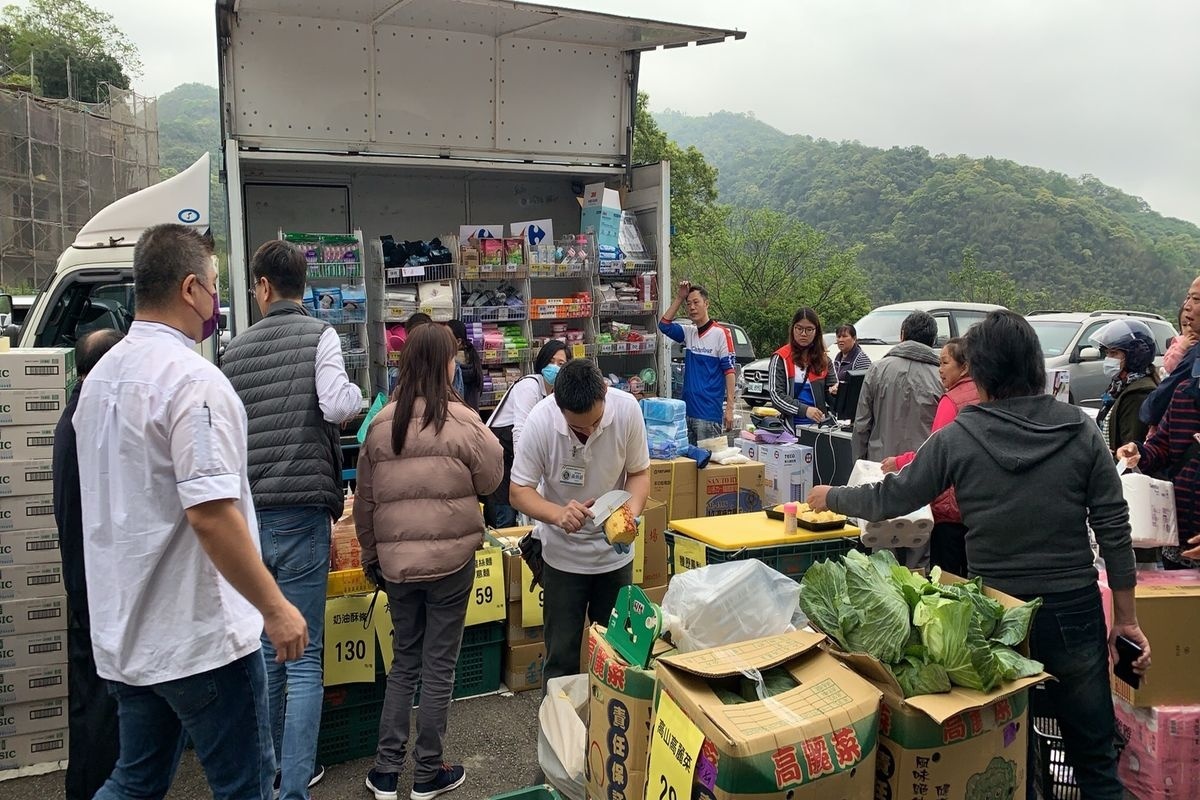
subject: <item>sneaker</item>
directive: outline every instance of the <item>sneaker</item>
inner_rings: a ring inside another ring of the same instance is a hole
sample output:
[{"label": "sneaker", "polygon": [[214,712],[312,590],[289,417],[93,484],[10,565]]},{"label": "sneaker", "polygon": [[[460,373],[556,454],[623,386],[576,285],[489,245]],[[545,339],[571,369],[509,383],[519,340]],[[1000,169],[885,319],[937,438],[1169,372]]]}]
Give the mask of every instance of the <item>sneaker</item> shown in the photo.
[{"label": "sneaker", "polygon": [[381,772],[373,768],[368,772],[365,782],[366,787],[372,792],[377,800],[397,800],[397,790],[398,774],[393,772]]},{"label": "sneaker", "polygon": [[410,800],[430,800],[460,787],[465,781],[465,768],[461,765],[453,765],[443,764],[438,774],[433,780],[414,784],[410,796]]},{"label": "sneaker", "polygon": [[[325,776],[325,766],[318,764],[308,784],[309,789],[320,783]],[[278,800],[281,793],[281,772],[276,772],[274,781],[273,794],[274,800]]]}]

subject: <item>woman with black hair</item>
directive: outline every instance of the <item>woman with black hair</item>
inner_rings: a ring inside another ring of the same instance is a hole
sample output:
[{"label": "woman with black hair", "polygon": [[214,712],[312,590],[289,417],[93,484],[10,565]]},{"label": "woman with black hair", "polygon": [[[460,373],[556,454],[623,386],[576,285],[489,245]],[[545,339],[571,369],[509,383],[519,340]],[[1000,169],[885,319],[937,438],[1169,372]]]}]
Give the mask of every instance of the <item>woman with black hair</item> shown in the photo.
[{"label": "woman with black hair", "polygon": [[478,412],[482,388],[482,362],[478,351],[468,336],[465,325],[461,320],[453,319],[445,323],[457,341],[458,349],[455,355],[456,367],[454,381],[454,388],[460,395],[468,406]]},{"label": "woman with black hair", "polygon": [[484,499],[484,515],[488,525],[497,528],[511,527],[516,524],[516,511],[509,502],[509,486],[515,446],[519,440],[529,413],[542,399],[553,393],[554,382],[559,368],[569,360],[567,345],[562,340],[550,340],[539,349],[534,362],[534,372],[521,378],[509,388],[492,414],[487,424],[499,440],[504,452],[504,477],[498,489]]},{"label": "woman with black hair", "polygon": [[768,385],[771,404],[784,415],[785,426],[792,432],[798,426],[822,422],[825,418],[828,397],[837,380],[826,352],[819,317],[812,308],[800,308],[795,312],[789,330],[788,343],[779,348],[771,357],[768,369]]}]

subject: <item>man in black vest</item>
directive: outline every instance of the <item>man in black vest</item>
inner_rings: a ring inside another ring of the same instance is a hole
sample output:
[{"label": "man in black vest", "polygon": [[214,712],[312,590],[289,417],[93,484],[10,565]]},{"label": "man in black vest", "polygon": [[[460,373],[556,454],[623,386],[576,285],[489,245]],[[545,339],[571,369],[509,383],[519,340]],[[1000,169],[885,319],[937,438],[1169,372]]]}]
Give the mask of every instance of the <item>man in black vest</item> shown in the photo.
[{"label": "man in black vest", "polygon": [[346,374],[338,333],[332,326],[309,315],[302,302],[307,272],[306,259],[296,246],[276,239],[261,246],[251,262],[255,298],[263,318],[229,343],[221,367],[247,408],[249,475],[265,562],[286,597],[302,611],[308,623],[309,643],[300,660],[277,665],[266,638],[263,647],[267,663],[271,722],[280,774],[277,780],[281,800],[308,800],[308,789],[323,777],[324,769],[315,762],[323,695],[322,651],[326,591],[332,522],[341,517],[344,505],[339,427],[362,411],[362,392]]},{"label": "man in black vest", "polygon": [[54,512],[57,524],[65,586],[68,602],[68,688],[70,741],[68,765],[65,778],[66,800],[91,800],[113,771],[119,752],[117,703],[108,692],[107,682],[98,677],[92,647],[83,550],[83,535],[76,436],[72,421],[84,377],[108,350],[123,338],[123,333],[114,329],[103,329],[86,334],[76,345],[75,356],[78,381],[55,430],[53,453]]}]

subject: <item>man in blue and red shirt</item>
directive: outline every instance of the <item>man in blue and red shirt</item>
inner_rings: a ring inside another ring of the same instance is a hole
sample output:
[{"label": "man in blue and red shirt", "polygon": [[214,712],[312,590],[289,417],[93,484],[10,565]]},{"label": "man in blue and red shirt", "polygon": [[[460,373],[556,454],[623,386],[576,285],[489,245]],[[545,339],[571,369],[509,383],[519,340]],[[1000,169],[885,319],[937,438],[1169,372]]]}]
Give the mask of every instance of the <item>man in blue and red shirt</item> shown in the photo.
[{"label": "man in blue and red shirt", "polygon": [[[702,440],[721,436],[733,426],[735,371],[734,344],[729,330],[710,319],[708,294],[704,287],[681,281],[676,296],[659,323],[660,332],[685,347],[683,399],[686,405],[689,438],[693,445]],[[685,306],[689,324],[675,323],[674,318],[681,305]]]}]

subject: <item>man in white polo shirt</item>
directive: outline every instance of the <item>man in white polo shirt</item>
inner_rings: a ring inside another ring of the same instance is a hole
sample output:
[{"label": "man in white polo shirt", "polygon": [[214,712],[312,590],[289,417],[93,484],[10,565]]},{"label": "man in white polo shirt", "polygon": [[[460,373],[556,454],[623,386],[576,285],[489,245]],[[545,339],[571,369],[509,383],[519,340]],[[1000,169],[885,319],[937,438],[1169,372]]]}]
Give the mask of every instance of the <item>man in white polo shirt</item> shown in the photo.
[{"label": "man in white polo shirt", "polygon": [[538,403],[529,415],[522,438],[517,442],[511,480],[510,499],[515,508],[537,521],[535,531],[542,544],[546,656],[544,680],[577,673],[584,619],[607,625],[619,588],[632,583],[633,552],[609,545],[603,531],[592,527],[589,506],[608,490],[623,489],[633,495],[626,505],[634,516],[640,516],[649,492],[649,455],[644,423],[638,402],[627,393],[608,387],[594,362],[576,358],[563,366],[555,379],[554,394]]},{"label": "man in white polo shirt", "polygon": [[299,658],[307,641],[307,622],[285,598],[261,560],[247,468],[247,420],[243,405],[222,372],[193,350],[193,344],[213,336],[219,316],[216,268],[207,239],[184,225],[162,225],[145,230],[135,247],[133,263],[136,318],[129,332],[87,376],[73,420],[77,440],[86,577],[97,674],[108,681],[118,704],[120,751],[115,770],[95,796],[99,800],[162,796],[168,791],[186,739],[190,737],[216,800],[271,800],[275,769],[260,635],[265,631],[282,661]]}]

